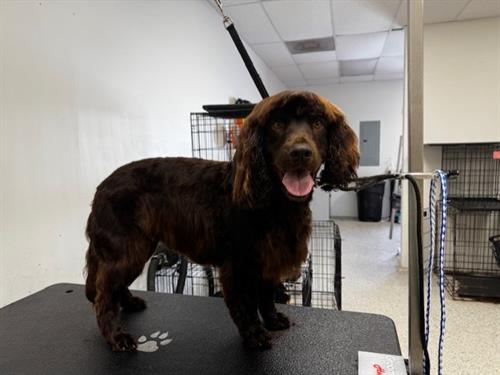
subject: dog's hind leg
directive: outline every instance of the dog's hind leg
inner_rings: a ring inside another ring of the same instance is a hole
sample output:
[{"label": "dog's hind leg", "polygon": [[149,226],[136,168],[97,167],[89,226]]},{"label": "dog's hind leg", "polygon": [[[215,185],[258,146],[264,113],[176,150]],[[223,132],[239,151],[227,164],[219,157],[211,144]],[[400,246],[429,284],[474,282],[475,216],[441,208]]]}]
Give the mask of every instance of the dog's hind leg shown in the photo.
[{"label": "dog's hind leg", "polygon": [[142,298],[132,295],[129,289],[125,288],[121,293],[121,295],[120,304],[125,312],[136,312],[144,310],[146,307],[146,303]]},{"label": "dog's hind leg", "polygon": [[151,249],[151,242],[137,235],[120,239],[120,243],[124,246],[119,251],[115,251],[113,261],[100,261],[97,272],[96,283],[96,295],[94,304],[98,325],[101,332],[104,337],[114,351],[126,351],[135,350],[137,345],[133,337],[123,330],[119,317],[120,305],[124,306],[124,310],[133,311],[137,311],[144,308],[145,304],[143,300],[137,297],[132,296],[128,287],[142,271],[144,265],[149,257]]},{"label": "dog's hind leg", "polygon": [[148,239],[145,237],[138,234],[135,237],[135,248],[130,253],[125,274],[124,285],[120,291],[120,304],[125,312],[135,312],[144,310],[146,307],[145,301],[141,298],[133,295],[128,288],[133,281],[142,273],[145,264],[156,249],[157,243]]},{"label": "dog's hind leg", "polygon": [[123,288],[121,271],[117,264],[102,263],[98,269],[96,281],[96,295],[94,305],[98,325],[102,334],[111,347],[113,351],[126,351],[135,350],[136,346],[135,340],[127,333],[123,331],[119,318],[120,306],[119,307],[121,289]]}]

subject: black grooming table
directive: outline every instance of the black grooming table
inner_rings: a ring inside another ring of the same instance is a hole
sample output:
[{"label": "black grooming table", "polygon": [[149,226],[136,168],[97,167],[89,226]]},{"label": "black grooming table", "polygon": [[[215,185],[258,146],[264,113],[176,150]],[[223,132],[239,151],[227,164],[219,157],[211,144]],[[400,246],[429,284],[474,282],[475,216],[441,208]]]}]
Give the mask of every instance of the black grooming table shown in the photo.
[{"label": "black grooming table", "polygon": [[[288,331],[273,334],[273,349],[265,352],[248,352],[243,349],[237,331],[230,318],[226,307],[220,298],[186,296],[147,292],[136,292],[148,301],[148,308],[143,312],[124,316],[126,327],[136,337],[144,335],[159,349],[153,352],[113,353],[99,334],[91,305],[84,297],[83,286],[72,284],[57,284],[0,309],[0,375],[45,374],[200,374],[204,375],[213,374],[357,374],[357,362],[358,350],[400,355],[400,350],[394,324],[389,318],[378,315],[288,306],[279,306],[279,310],[287,312],[294,324]],[[165,345],[157,345],[165,336],[166,331],[171,342]],[[151,339],[150,334],[159,332],[157,339]]]}]

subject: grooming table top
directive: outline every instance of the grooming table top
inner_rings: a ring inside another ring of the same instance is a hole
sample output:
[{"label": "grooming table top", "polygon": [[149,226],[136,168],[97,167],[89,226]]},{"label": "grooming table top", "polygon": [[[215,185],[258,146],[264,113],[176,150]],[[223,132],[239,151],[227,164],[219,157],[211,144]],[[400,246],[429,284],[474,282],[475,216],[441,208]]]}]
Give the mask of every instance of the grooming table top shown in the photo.
[{"label": "grooming table top", "polygon": [[146,300],[149,306],[145,311],[124,316],[127,330],[136,337],[145,336],[148,341],[143,348],[150,352],[122,353],[113,353],[98,332],[94,313],[89,302],[85,299],[83,286],[74,284],[57,284],[0,309],[0,371],[2,375],[41,374],[204,374],[358,374],[357,364],[358,350],[400,355],[400,349],[394,323],[388,318],[380,315],[278,305],[278,309],[287,313],[294,324],[289,330],[273,334],[273,349],[263,352],[248,352],[243,349],[237,330],[230,318],[226,307],[221,298],[198,297],[147,292],[135,292]]}]

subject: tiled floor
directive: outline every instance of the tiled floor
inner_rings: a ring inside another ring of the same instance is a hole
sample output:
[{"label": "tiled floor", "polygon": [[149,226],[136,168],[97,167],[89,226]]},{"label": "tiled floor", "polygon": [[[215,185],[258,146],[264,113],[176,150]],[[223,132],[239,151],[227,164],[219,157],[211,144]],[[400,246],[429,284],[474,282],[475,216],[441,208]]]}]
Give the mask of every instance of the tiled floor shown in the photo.
[{"label": "tiled floor", "polygon": [[[388,239],[389,223],[365,223],[352,220],[335,220],[340,228],[342,239],[343,279],[343,309],[348,310],[383,314],[393,319],[396,325],[403,355],[407,357],[408,335],[408,310],[407,306],[408,296],[407,282],[408,273],[400,268],[397,253],[399,245],[400,229],[397,225],[393,241]],[[447,315],[446,334],[444,344],[443,373],[447,375],[489,375],[500,374],[500,304],[465,301],[454,301],[447,293],[446,298]],[[436,344],[438,331],[438,294],[433,292],[433,304],[431,332],[431,341]],[[436,349],[434,344],[430,352],[432,363],[436,363]]]}]

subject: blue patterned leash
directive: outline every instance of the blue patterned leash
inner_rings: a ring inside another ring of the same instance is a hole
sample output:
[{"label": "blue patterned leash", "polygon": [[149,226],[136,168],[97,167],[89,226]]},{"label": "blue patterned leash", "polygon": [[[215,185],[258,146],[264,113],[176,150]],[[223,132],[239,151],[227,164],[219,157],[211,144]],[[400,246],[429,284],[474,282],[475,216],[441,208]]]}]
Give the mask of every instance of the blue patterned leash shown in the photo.
[{"label": "blue patterned leash", "polygon": [[[430,251],[428,264],[427,283],[427,298],[425,322],[425,344],[428,348],[429,336],[429,329],[431,298],[431,278],[435,249],[436,229],[436,181],[438,180],[440,184],[441,196],[441,218],[439,236],[439,252],[437,256],[438,266],[438,283],[440,298],[440,327],[438,347],[438,367],[437,374],[442,375],[442,367],[443,345],[446,319],[445,302],[444,269],[445,246],[447,219],[447,198],[448,194],[447,177],[447,173],[441,170],[436,170],[434,177],[431,181],[430,192]],[[425,369],[425,373],[428,374],[430,369]]]}]

